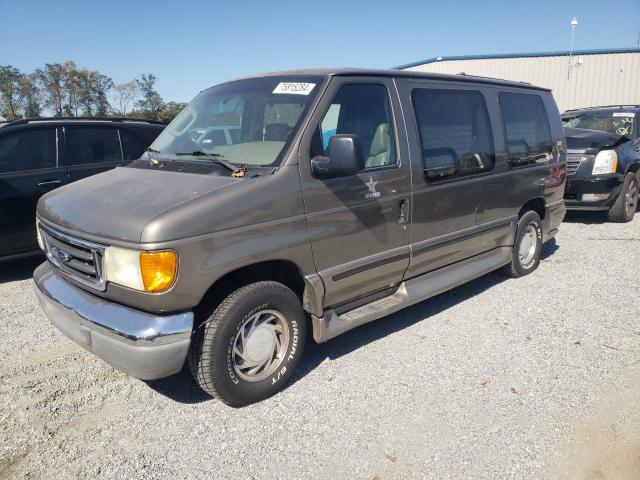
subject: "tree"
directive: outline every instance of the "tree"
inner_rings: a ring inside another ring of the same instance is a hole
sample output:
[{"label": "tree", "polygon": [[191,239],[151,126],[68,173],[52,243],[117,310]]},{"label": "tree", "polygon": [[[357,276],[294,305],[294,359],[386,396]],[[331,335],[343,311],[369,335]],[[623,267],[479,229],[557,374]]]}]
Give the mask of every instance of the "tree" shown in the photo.
[{"label": "tree", "polygon": [[138,85],[135,80],[127,83],[117,84],[112,87],[113,91],[113,99],[117,109],[116,111],[118,115],[125,116],[134,102],[138,94]]},{"label": "tree", "polygon": [[82,104],[82,99],[84,84],[86,81],[84,72],[78,70],[75,63],[71,61],[67,61],[62,66],[62,93],[64,100],[64,114],[67,116],[78,116],[79,110]]},{"label": "tree", "polygon": [[96,71],[90,71],[85,69],[80,71],[78,75],[80,80],[80,103],[83,109],[84,116],[106,116],[111,108],[108,99],[108,93],[113,85],[112,79]]},{"label": "tree", "polygon": [[64,86],[65,76],[65,67],[61,64],[57,63],[55,64],[45,64],[45,69],[36,69],[36,74],[43,89],[45,106],[51,109],[55,116],[63,116],[63,110],[65,102],[65,90]]},{"label": "tree", "polygon": [[169,123],[174,118],[186,107],[187,103],[177,102],[167,102],[159,116],[160,120],[164,123]]},{"label": "tree", "polygon": [[2,101],[1,105],[2,109],[2,115],[6,117],[9,120],[14,120],[20,118],[20,92],[19,94],[20,79],[24,76],[18,69],[10,65],[5,66],[0,66],[0,92],[2,95]]},{"label": "tree", "polygon": [[136,106],[141,114],[145,114],[154,119],[159,120],[159,115],[164,106],[162,98],[155,88],[156,76],[151,73],[147,74],[142,74],[141,79],[135,79],[139,89],[141,98],[136,102]]},{"label": "tree", "polygon": [[21,101],[23,115],[27,118],[35,118],[41,116],[42,109],[43,95],[37,83],[37,78],[35,74],[23,75],[19,81],[19,93]]}]

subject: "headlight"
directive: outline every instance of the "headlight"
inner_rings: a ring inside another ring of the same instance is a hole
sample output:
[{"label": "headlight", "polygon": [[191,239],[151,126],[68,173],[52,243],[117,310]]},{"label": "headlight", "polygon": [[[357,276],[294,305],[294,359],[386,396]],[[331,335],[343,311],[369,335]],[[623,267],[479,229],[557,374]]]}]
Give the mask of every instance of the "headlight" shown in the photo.
[{"label": "headlight", "polygon": [[175,252],[168,250],[164,251],[144,252],[111,246],[106,248],[104,256],[104,272],[106,280],[121,285],[137,290],[149,292],[161,292],[168,289],[173,283],[177,269],[177,256]]},{"label": "headlight", "polygon": [[593,167],[592,171],[592,175],[599,175],[604,174],[615,173],[617,169],[618,156],[615,150],[601,150],[596,156]]},{"label": "headlight", "polygon": [[36,219],[36,227],[37,241],[40,248],[40,249],[44,251],[45,249],[44,245],[40,228],[40,224],[39,220]]}]

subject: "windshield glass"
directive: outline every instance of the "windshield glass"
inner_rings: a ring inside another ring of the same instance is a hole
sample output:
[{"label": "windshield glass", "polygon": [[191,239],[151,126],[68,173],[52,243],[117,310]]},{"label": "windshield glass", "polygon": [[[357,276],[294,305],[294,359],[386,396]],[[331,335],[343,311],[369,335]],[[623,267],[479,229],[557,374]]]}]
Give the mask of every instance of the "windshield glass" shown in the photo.
[{"label": "windshield glass", "polygon": [[204,163],[215,162],[217,158],[235,165],[260,166],[278,166],[288,145],[299,127],[306,111],[320,89],[323,77],[283,77],[256,78],[232,82],[213,87],[199,94],[167,127],[150,146],[151,157],[164,161],[184,161]]},{"label": "windshield glass", "polygon": [[564,126],[569,127],[595,130],[632,138],[635,133],[636,124],[635,113],[631,112],[616,112],[591,112],[572,117],[563,119]]}]

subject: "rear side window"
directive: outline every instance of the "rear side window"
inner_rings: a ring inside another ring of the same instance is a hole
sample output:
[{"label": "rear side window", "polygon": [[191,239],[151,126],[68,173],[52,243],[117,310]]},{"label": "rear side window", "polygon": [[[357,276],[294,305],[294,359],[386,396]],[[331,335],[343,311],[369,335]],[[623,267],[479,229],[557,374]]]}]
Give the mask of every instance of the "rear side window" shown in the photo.
[{"label": "rear side window", "polygon": [[98,163],[117,162],[122,160],[118,133],[115,128],[95,128],[97,127],[84,128],[66,127],[66,157],[68,165],[78,165]]},{"label": "rear side window", "polygon": [[29,130],[0,137],[0,173],[14,172],[36,170],[56,167],[56,147],[55,128],[45,129]]},{"label": "rear side window", "polygon": [[119,130],[122,147],[122,152],[125,160],[134,160],[140,158],[144,152],[146,148],[146,144],[144,142],[125,130]]},{"label": "rear side window", "polygon": [[549,160],[552,153],[552,142],[549,124],[542,99],[538,95],[504,92],[500,92],[499,97],[499,103],[505,130],[507,151],[510,163],[514,166],[520,166],[534,164],[540,159]]},{"label": "rear side window", "polygon": [[484,97],[480,92],[471,90],[437,89],[415,89],[412,93],[412,100],[421,142],[423,166],[426,180],[432,182],[466,176],[491,171],[495,163],[495,153],[490,122]]}]

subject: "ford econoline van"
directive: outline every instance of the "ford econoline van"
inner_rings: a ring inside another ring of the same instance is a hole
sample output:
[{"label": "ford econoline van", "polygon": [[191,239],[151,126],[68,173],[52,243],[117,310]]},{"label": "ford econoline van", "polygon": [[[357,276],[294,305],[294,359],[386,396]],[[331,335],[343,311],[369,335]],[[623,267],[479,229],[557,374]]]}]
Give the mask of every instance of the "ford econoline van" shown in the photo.
[{"label": "ford econoline van", "polygon": [[[319,343],[500,268],[513,278],[529,274],[537,269],[543,244],[555,234],[564,216],[565,142],[560,116],[550,91],[525,84],[483,78],[385,70],[338,70],[287,71],[231,81],[202,91],[156,139],[143,159],[50,192],[38,202],[38,233],[48,260],[33,273],[37,295],[44,312],[65,335],[129,375],[143,379],[155,379],[177,373],[187,364],[198,384],[208,393],[235,407],[263,399],[281,388],[294,371],[311,336]],[[234,131],[224,142],[205,142],[204,131]]]}]

